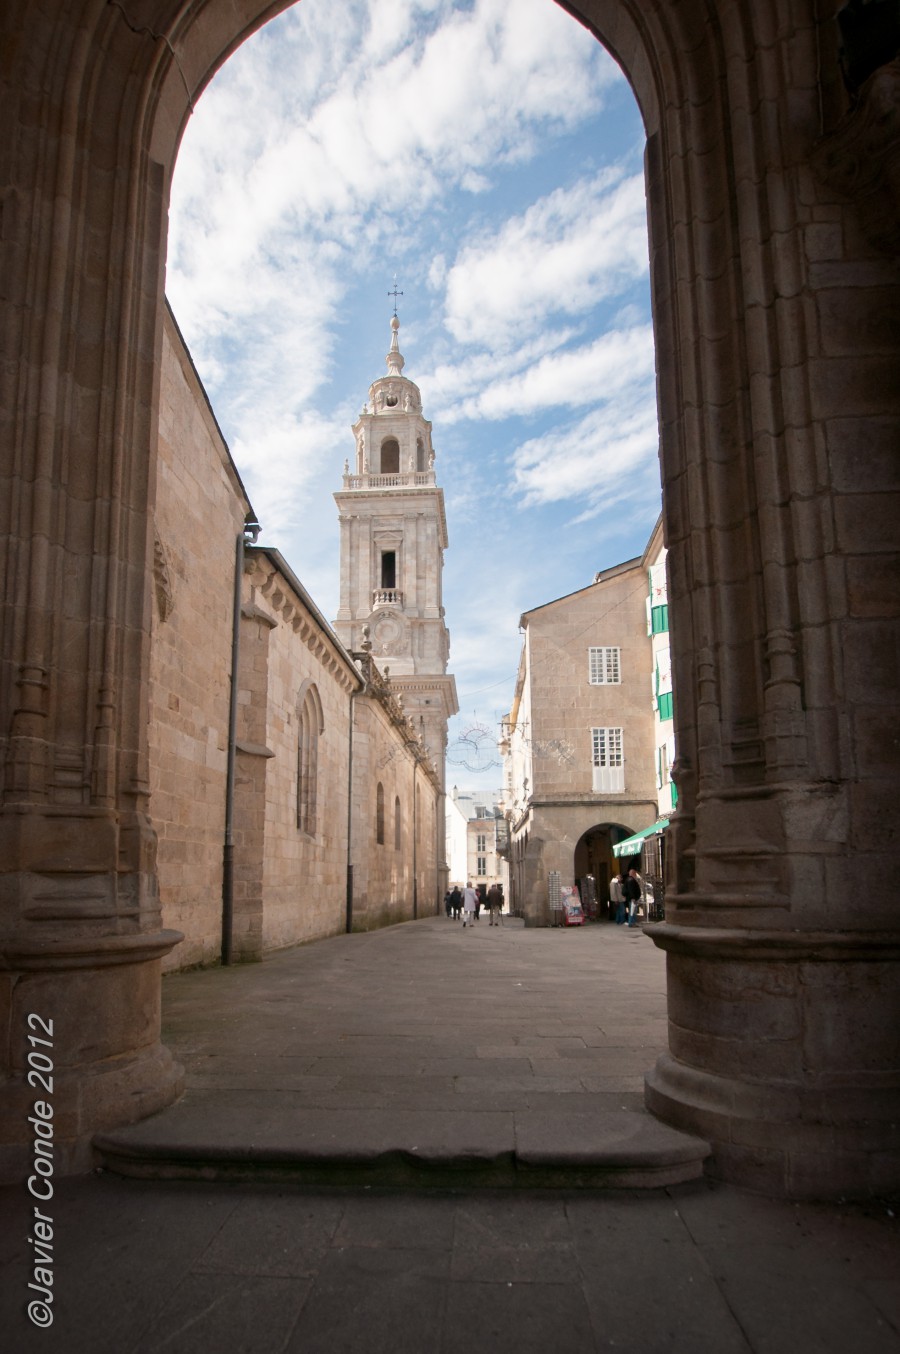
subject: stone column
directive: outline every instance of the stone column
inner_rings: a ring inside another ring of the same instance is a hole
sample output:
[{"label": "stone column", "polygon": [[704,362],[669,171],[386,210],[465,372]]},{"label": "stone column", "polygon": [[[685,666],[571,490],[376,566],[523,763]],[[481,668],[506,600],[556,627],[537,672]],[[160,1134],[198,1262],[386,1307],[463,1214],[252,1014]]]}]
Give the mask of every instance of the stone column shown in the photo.
[{"label": "stone column", "polygon": [[142,101],[141,87],[129,70],[135,50],[151,48],[124,26],[115,7],[52,4],[6,16],[16,33],[0,33],[5,53],[0,121],[15,133],[4,138],[0,274],[5,279],[0,324],[4,480],[0,492],[5,589],[0,676],[0,936],[3,1108],[0,1124],[0,1172],[21,1180],[35,1099],[51,1104],[56,1170],[88,1166],[92,1131],[143,1117],[171,1101],[180,1090],[180,1071],[160,1044],[160,961],[181,936],[161,928],[155,869],[156,840],[149,814],[147,727],[153,493],[166,195],[165,175],[130,137]]},{"label": "stone column", "polygon": [[666,924],[646,928],[668,955],[669,1051],[647,1077],[647,1104],[658,1116],[712,1140],[716,1173],[745,1185],[794,1196],[887,1193],[900,1182],[900,929],[897,916],[896,729],[899,676],[896,652],[898,366],[896,262],[866,236],[856,206],[822,178],[816,148],[828,141],[839,77],[833,31],[818,28],[811,6],[760,5],[744,6],[744,29],[720,16],[717,44],[697,7],[682,6],[681,78],[694,92],[667,105],[648,145],[648,172],[676,717],[678,808],[670,830]]}]

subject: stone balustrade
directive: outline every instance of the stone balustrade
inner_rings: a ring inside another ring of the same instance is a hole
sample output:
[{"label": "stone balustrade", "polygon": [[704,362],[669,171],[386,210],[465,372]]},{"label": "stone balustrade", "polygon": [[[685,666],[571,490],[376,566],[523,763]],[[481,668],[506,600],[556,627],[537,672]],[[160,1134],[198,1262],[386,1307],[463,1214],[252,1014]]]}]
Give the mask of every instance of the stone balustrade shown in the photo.
[{"label": "stone balustrade", "polygon": [[427,471],[390,474],[354,474],[344,473],[343,478],[343,489],[348,490],[359,490],[436,487],[435,473],[432,469]]}]

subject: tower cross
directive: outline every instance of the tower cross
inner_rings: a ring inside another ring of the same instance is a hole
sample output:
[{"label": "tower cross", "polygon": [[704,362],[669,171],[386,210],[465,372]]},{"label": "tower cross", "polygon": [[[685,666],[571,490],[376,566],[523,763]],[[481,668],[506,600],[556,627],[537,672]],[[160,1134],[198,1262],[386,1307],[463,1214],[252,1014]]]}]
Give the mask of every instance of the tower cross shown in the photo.
[{"label": "tower cross", "polygon": [[397,298],[404,295],[403,290],[398,290],[396,277],[395,276],[393,290],[388,292],[387,294],[389,298],[393,297],[394,302],[393,311],[394,316],[396,317],[398,313],[397,308]]}]

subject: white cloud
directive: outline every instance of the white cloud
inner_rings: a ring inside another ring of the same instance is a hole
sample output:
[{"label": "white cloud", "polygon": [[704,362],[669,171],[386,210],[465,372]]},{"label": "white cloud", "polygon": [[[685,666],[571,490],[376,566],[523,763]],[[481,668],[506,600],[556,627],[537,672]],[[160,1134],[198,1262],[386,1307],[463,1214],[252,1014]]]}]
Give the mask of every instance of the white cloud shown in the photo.
[{"label": "white cloud", "polygon": [[433,416],[444,427],[478,415],[478,403],[483,393],[494,385],[510,382],[551,353],[558,351],[577,336],[572,328],[561,329],[548,326],[513,350],[480,351],[476,346],[464,345],[461,357],[455,344],[449,346],[456,361],[438,361],[432,368],[421,373],[417,380]]},{"label": "white cloud", "polygon": [[598,110],[617,69],[598,45],[587,44],[569,17],[545,0],[479,0],[467,11],[441,3],[428,26],[414,25],[415,7],[351,4],[343,23],[323,22],[324,0],[308,0],[277,22],[278,42],[266,30],[246,44],[204,95],[188,129],[176,168],[169,289],[178,288],[182,272],[211,272],[203,265],[210,235],[226,237],[216,247],[214,286],[259,259],[267,239],[283,230],[321,231],[357,249],[365,213],[381,214],[386,232],[402,211],[407,227],[453,186],[483,193],[495,165],[527,154],[535,124],[564,127]]},{"label": "white cloud", "polygon": [[627,400],[613,402],[584,416],[581,420],[521,444],[513,458],[514,479],[525,507],[572,501],[582,509],[575,521],[585,521],[630,499],[644,497],[658,503],[659,491],[658,452],[658,430],[655,403],[649,391],[638,386]]},{"label": "white cloud", "polygon": [[[491,684],[499,657],[514,671],[518,648],[515,624],[526,600],[534,601],[533,560],[505,589],[503,635],[450,562],[466,553],[469,581],[490,565],[484,496],[514,492],[539,524],[542,507],[597,512],[596,484],[619,465],[645,475],[656,438],[646,314],[635,308],[632,286],[647,276],[643,181],[620,170],[596,171],[606,143],[585,152],[586,178],[548,195],[496,227],[508,183],[521,196],[525,175],[508,171],[598,113],[619,73],[613,62],[571,17],[549,0],[412,0],[390,7],[376,0],[315,0],[303,0],[241,47],[204,95],[186,132],[173,187],[167,290],[270,542],[279,546],[328,615],[337,601],[337,516],[331,501],[349,441],[349,425],[386,348],[376,346],[361,386],[333,395],[338,360],[358,360],[347,296],[398,269],[408,299],[417,287],[428,305],[445,292],[448,329],[422,314],[403,330],[408,375],[420,383],[434,430],[450,520],[448,616],[459,688]],[[605,399],[604,409],[525,442],[497,480],[496,422],[515,414],[581,409],[588,399]],[[470,419],[473,474],[455,474],[441,452],[443,426]],[[598,339],[593,307],[603,299],[622,303],[615,335]],[[544,192],[545,156],[533,191]]]},{"label": "white cloud", "polygon": [[342,459],[340,451],[348,441],[347,426],[343,421],[330,421],[308,414],[299,417],[288,411],[260,407],[254,417],[246,420],[232,447],[236,461],[240,464],[250,497],[269,539],[277,539],[289,531],[300,507],[308,501],[315,486],[318,502],[338,486]]},{"label": "white cloud", "polygon": [[576,407],[614,399],[619,392],[653,375],[654,367],[654,348],[651,325],[642,325],[623,332],[609,331],[587,346],[545,356],[527,370],[507,380],[490,383],[475,402],[474,416],[498,421],[513,414],[529,414],[544,409],[561,406]]},{"label": "white cloud", "polygon": [[460,342],[465,338],[490,348],[502,348],[518,342],[545,323],[548,315],[582,316],[603,299],[622,293],[648,272],[645,193],[642,174],[623,178],[617,169],[607,169],[569,188],[559,189],[502,225],[501,229],[464,247],[447,278],[447,326]]}]

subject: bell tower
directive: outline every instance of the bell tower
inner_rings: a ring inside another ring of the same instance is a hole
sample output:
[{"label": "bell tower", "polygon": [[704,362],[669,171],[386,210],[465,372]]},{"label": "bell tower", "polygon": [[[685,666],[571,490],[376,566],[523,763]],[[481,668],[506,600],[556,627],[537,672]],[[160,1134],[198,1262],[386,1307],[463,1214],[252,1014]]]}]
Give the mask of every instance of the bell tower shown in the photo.
[{"label": "bell tower", "polygon": [[355,440],[354,462],[345,461],[342,489],[335,494],[340,523],[340,607],[333,626],[347,650],[359,651],[368,635],[372,655],[398,695],[436,765],[443,788],[448,719],[458,711],[455,681],[447,672],[449,641],[442,601],[443,552],[448,542],[443,492],[436,483],[431,423],[423,416],[420,390],[403,373],[405,363],[399,349],[399,319],[394,311],[386,375],[372,382],[363,409],[352,429]]}]

